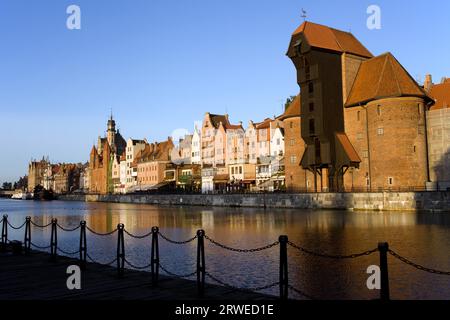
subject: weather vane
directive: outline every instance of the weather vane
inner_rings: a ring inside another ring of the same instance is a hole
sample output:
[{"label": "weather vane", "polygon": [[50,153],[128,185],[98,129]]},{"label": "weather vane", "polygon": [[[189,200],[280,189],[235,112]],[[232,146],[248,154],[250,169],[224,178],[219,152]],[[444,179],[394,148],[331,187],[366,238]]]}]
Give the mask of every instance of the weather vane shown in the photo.
[{"label": "weather vane", "polygon": [[302,15],[301,16],[304,20],[305,22],[307,17],[307,13],[302,7],[301,12],[302,10]]}]

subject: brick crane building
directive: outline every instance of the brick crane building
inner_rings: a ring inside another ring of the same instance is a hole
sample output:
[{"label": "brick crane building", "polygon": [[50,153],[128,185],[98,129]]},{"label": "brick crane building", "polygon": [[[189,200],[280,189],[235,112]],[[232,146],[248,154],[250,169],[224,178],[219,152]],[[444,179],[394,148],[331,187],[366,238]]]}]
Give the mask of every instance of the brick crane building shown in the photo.
[{"label": "brick crane building", "polygon": [[313,187],[315,191],[340,190],[353,188],[366,188],[372,190],[399,187],[424,187],[429,180],[426,147],[425,112],[434,102],[390,53],[375,57],[350,33],[306,21],[293,33],[287,54],[297,68],[297,81],[301,90],[301,134],[306,146],[300,162],[301,166],[313,173]]}]

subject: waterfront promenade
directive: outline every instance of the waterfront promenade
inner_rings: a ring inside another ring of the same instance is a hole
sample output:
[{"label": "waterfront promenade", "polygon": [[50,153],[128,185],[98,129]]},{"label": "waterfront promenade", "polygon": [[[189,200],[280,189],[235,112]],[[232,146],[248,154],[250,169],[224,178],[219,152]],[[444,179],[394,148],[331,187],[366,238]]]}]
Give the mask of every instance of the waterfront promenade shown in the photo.
[{"label": "waterfront promenade", "polygon": [[157,286],[152,286],[150,273],[130,269],[126,269],[123,276],[119,278],[115,267],[102,265],[97,263],[87,263],[86,268],[81,271],[81,290],[69,290],[66,285],[67,278],[71,275],[66,273],[67,267],[71,265],[78,265],[80,261],[59,255],[55,261],[51,261],[50,254],[32,250],[29,254],[14,255],[10,252],[0,253],[0,300],[53,300],[57,299],[72,300],[187,300],[197,300],[201,299],[208,300],[274,300],[276,297],[256,293],[234,290],[221,286],[206,284],[203,297],[199,297],[197,290],[197,283],[193,281],[160,275]]},{"label": "waterfront promenade", "polygon": [[393,211],[416,211],[439,212],[450,212],[450,191],[435,191],[429,192],[419,191],[417,192],[370,192],[348,193],[265,193],[231,194],[117,194],[102,195],[98,194],[79,195],[73,194],[60,196],[59,200],[72,201],[105,202],[162,205],[221,207],[239,207],[272,208],[317,209],[358,210]]}]

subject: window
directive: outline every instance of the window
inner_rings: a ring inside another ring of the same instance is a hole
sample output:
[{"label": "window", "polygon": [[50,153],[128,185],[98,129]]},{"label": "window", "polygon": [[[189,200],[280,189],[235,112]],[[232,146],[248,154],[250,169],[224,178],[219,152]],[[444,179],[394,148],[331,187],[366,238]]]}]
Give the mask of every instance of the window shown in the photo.
[{"label": "window", "polygon": [[417,106],[418,110],[418,114],[421,115],[421,106],[419,103]]},{"label": "window", "polygon": [[362,154],[363,158],[368,158],[368,150],[363,150]]},{"label": "window", "polygon": [[383,127],[379,127],[377,130],[377,134],[379,135],[383,135],[384,133],[384,128]]},{"label": "window", "polygon": [[310,94],[314,93],[314,86],[313,82],[309,82],[308,87],[308,93]]},{"label": "window", "polygon": [[357,111],[357,121],[360,121],[360,111]]},{"label": "window", "polygon": [[392,177],[388,177],[388,185],[391,186],[394,184],[394,179]]},{"label": "window", "polygon": [[296,156],[294,155],[293,154],[290,158],[291,165],[292,164],[296,164],[297,160],[296,161]]},{"label": "window", "polygon": [[295,144],[295,139],[290,139],[290,146],[294,146]]},{"label": "window", "polygon": [[291,121],[290,123],[290,127],[292,130],[293,126],[293,121]]},{"label": "window", "polygon": [[314,103],[312,102],[310,103],[309,104],[309,111],[312,112],[314,111]]},{"label": "window", "polygon": [[298,41],[295,45],[295,50],[297,55],[300,56],[301,54],[301,46],[302,42],[303,41],[299,40]]},{"label": "window", "polygon": [[363,138],[363,137],[362,133],[357,133],[357,140],[362,140]]},{"label": "window", "polygon": [[280,138],[278,138],[277,141],[277,145],[280,145]]},{"label": "window", "polygon": [[413,148],[413,152],[416,153],[416,146],[414,144]]},{"label": "window", "polygon": [[309,134],[311,135],[315,135],[315,120],[313,119],[309,119]]},{"label": "window", "polygon": [[240,166],[239,169],[239,174],[242,174],[242,166]]},{"label": "window", "polygon": [[234,167],[232,167],[231,169],[231,173],[233,176],[234,172]]},{"label": "window", "polygon": [[381,114],[381,105],[377,105],[377,115],[380,116]]}]

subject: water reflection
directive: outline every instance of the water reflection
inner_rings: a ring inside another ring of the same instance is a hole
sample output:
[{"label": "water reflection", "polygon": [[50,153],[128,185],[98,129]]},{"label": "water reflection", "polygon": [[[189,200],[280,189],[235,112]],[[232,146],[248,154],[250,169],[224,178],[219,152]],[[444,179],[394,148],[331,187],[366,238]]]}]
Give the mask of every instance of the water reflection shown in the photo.
[{"label": "water reflection", "polygon": [[[230,246],[243,248],[258,247],[276,241],[281,234],[287,234],[290,240],[312,250],[336,254],[346,254],[364,251],[376,247],[379,241],[388,241],[391,248],[413,261],[436,269],[450,270],[450,215],[403,212],[388,213],[366,212],[285,210],[185,207],[159,207],[147,205],[100,203],[54,202],[42,202],[0,200],[0,212],[8,213],[12,224],[20,225],[28,214],[39,224],[49,223],[53,217],[58,218],[59,223],[68,228],[77,226],[84,219],[91,228],[102,233],[114,230],[118,223],[124,223],[127,230],[135,234],[146,234],[152,226],[158,226],[165,235],[176,240],[184,240],[194,236],[197,230],[203,228],[210,237]],[[314,296],[324,299],[377,299],[377,293],[366,288],[366,270],[369,265],[378,263],[378,253],[351,260],[336,261],[308,256],[289,248],[289,276],[291,284]],[[223,280],[238,286],[259,286],[277,281],[279,257],[278,246],[266,251],[249,254],[226,251],[206,242],[206,264],[209,272]],[[394,299],[450,299],[450,277],[430,274],[414,269],[389,256],[389,267],[391,295]],[[161,263],[172,272],[186,274],[195,270],[196,242],[179,246],[160,241]],[[115,257],[116,236],[101,237],[88,233],[88,250],[91,255],[104,263]],[[150,238],[140,240],[125,236],[127,259],[138,265],[148,265],[150,253]],[[67,251],[76,250],[78,245],[78,232],[58,233],[59,244]],[[48,245],[51,231],[32,228],[32,241],[40,245]],[[23,239],[23,232],[10,230],[11,238]],[[277,294],[276,288],[266,292]]]}]

